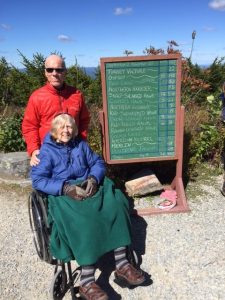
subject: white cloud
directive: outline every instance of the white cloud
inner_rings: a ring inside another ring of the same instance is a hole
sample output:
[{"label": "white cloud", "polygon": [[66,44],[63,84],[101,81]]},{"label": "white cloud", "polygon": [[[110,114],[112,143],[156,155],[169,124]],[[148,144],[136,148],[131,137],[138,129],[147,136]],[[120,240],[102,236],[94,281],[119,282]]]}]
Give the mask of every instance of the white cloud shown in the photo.
[{"label": "white cloud", "polygon": [[5,30],[10,30],[11,28],[11,26],[3,23],[1,25],[0,23],[1,28]]},{"label": "white cloud", "polygon": [[207,32],[212,32],[216,30],[215,28],[206,26],[202,28],[204,29],[203,30]]},{"label": "white cloud", "polygon": [[124,8],[118,7],[114,9],[114,14],[118,16],[119,15],[127,15],[132,13],[133,11],[134,10],[130,7]]},{"label": "white cloud", "polygon": [[209,3],[209,7],[215,10],[225,11],[225,0],[214,0]]},{"label": "white cloud", "polygon": [[187,41],[181,41],[179,42],[178,40],[177,45],[178,43],[179,47],[190,45],[190,40],[189,42]]},{"label": "white cloud", "polygon": [[71,42],[72,40],[69,36],[62,34],[61,34],[57,36],[57,39],[62,42]]}]

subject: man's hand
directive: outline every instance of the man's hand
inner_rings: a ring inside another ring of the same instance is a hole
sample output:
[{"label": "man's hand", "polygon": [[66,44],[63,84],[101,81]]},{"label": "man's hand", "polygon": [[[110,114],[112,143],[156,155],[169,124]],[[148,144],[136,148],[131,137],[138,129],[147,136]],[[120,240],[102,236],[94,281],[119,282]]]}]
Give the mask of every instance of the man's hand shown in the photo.
[{"label": "man's hand", "polygon": [[88,197],[90,197],[94,195],[97,191],[98,189],[98,185],[97,180],[93,177],[91,176],[81,184],[81,187],[85,188],[85,192],[86,192]]},{"label": "man's hand", "polygon": [[83,188],[73,184],[71,185],[67,183],[63,185],[63,194],[70,197],[75,200],[81,201],[82,200],[88,196],[86,192]]},{"label": "man's hand", "polygon": [[40,161],[37,157],[38,154],[39,156],[40,150],[34,150],[32,153],[30,161],[30,166],[37,166],[38,165]]}]

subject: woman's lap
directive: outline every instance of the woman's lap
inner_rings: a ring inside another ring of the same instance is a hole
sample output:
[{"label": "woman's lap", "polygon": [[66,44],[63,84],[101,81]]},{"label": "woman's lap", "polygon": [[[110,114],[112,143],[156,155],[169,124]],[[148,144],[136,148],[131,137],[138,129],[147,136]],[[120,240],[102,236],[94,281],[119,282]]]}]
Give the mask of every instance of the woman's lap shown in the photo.
[{"label": "woman's lap", "polygon": [[94,196],[83,201],[76,201],[64,196],[54,197],[49,195],[49,217],[52,224],[51,245],[52,254],[57,258],[65,261],[75,259],[81,265],[92,264],[96,262],[100,256],[113,249],[130,244],[130,223],[128,207],[128,202],[122,192],[114,188],[112,181],[106,178],[99,190]]}]

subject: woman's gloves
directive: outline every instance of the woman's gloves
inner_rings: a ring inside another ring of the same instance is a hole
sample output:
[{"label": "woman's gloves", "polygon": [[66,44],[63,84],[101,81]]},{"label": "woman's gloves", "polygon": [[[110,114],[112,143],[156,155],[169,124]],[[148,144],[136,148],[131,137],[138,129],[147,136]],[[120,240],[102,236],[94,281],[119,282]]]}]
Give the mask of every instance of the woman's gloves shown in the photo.
[{"label": "woman's gloves", "polygon": [[92,196],[97,192],[98,188],[98,184],[96,179],[92,176],[91,176],[81,184],[81,187],[85,189],[85,193],[86,192],[88,197],[91,197]]},{"label": "woman's gloves", "polygon": [[90,197],[94,195],[97,192],[98,188],[98,184],[96,179],[92,176],[91,175],[88,179],[83,182],[82,182],[80,186],[78,185],[65,183],[63,187],[63,195],[65,195],[71,197],[72,199],[80,201],[88,197]]},{"label": "woman's gloves", "polygon": [[87,194],[85,190],[81,187],[73,184],[71,185],[67,183],[63,185],[63,194],[72,198],[72,199],[80,201],[87,197]]}]

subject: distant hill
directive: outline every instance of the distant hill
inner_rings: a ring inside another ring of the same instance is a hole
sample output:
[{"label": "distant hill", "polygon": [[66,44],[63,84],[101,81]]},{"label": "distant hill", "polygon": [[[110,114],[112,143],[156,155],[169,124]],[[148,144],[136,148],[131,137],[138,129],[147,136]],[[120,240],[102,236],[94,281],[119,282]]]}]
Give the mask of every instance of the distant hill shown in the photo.
[{"label": "distant hill", "polygon": [[96,69],[98,68],[94,67],[83,67],[84,70],[87,75],[93,78],[95,78]]},{"label": "distant hill", "polygon": [[[89,76],[94,79],[95,78],[95,74],[97,69],[97,67],[81,67],[79,68],[83,69],[85,73]],[[19,71],[24,72],[26,72],[26,68],[19,68]]]},{"label": "distant hill", "polygon": [[211,66],[208,64],[202,64],[204,65],[199,65],[200,68],[205,69],[209,68]]}]

